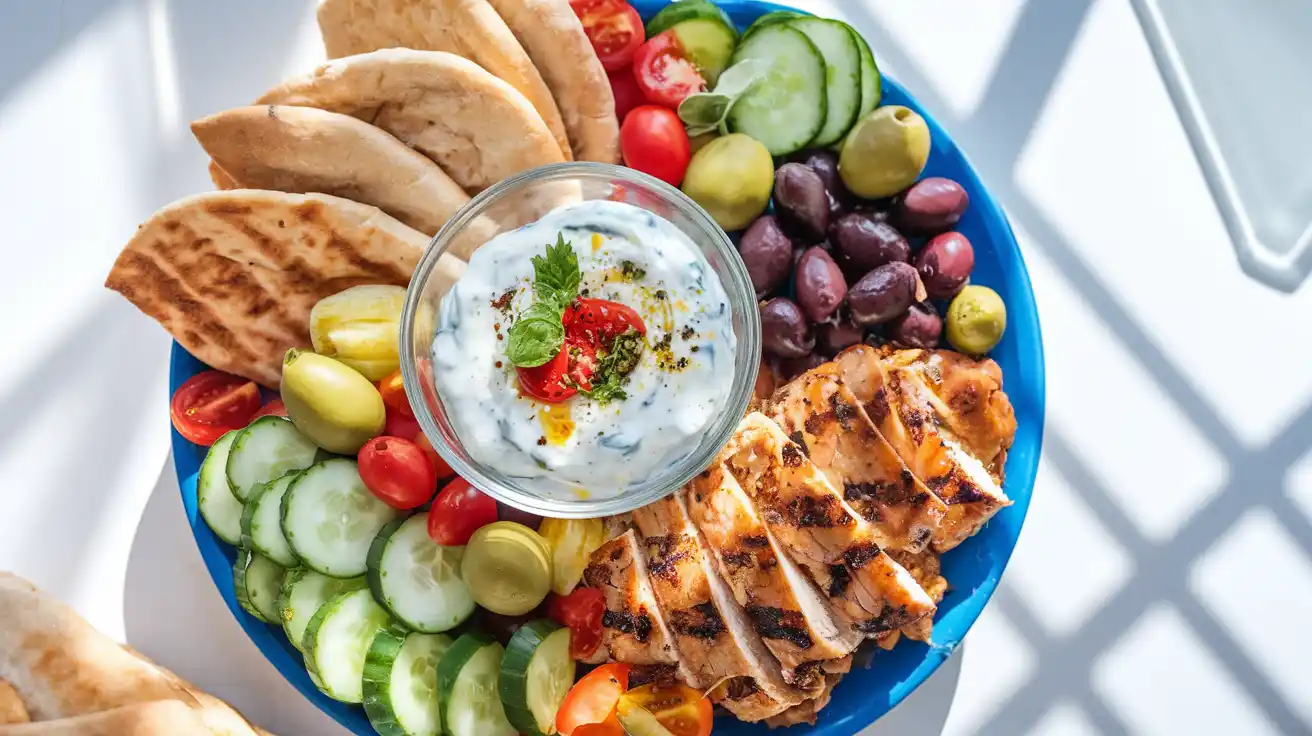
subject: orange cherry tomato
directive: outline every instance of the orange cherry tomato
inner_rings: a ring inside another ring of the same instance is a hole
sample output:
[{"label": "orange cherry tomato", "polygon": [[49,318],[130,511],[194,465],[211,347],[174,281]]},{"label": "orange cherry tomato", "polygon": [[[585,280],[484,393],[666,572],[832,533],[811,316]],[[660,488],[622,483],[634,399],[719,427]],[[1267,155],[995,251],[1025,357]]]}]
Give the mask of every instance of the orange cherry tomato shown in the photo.
[{"label": "orange cherry tomato", "polygon": [[440,480],[448,479],[455,475],[455,471],[450,466],[436,451],[427,437],[420,431],[414,439],[415,444],[427,455],[432,462],[436,473],[436,477]]},{"label": "orange cherry tomato", "polygon": [[615,710],[620,696],[627,690],[630,666],[626,664],[610,663],[598,667],[581,679],[570,689],[557,711],[556,730],[564,736],[572,736],[579,727],[588,724],[601,724],[616,719]]},{"label": "orange cherry tomato", "polygon": [[617,717],[613,714],[603,722],[595,723],[583,724],[575,728],[571,736],[625,736],[625,732]]},{"label": "orange cherry tomato", "polygon": [[653,715],[657,721],[675,736],[710,736],[713,723],[713,711],[711,702],[699,691],[683,684],[663,685],[654,683],[635,688],[624,693],[622,697],[628,701],[645,709]]},{"label": "orange cherry tomato", "polygon": [[401,372],[397,370],[379,382],[378,387],[384,403],[388,410],[395,411],[401,415],[412,418],[414,417],[413,410],[406,395]]},{"label": "orange cherry tomato", "polygon": [[171,399],[170,414],[174,427],[183,437],[198,445],[209,446],[226,432],[247,426],[260,409],[261,396],[259,388],[253,381],[234,375],[215,370],[210,370],[195,375],[179,387]]}]

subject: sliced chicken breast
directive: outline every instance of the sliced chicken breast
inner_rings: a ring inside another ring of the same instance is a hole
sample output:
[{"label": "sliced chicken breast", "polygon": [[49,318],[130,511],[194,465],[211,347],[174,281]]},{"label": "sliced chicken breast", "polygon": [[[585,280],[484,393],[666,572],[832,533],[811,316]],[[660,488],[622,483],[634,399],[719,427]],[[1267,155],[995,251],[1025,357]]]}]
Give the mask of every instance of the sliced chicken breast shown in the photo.
[{"label": "sliced chicken breast", "polygon": [[763,410],[808,456],[836,488],[842,489],[843,497],[871,525],[877,542],[883,549],[919,552],[929,544],[947,510],[947,506],[915,477],[880,433],[847,387],[843,385],[837,367],[830,363],[803,374],[778,390]]},{"label": "sliced chicken breast", "polygon": [[821,669],[823,661],[848,655],[862,638],[851,629],[839,627],[827,602],[796,563],[785,554],[758,514],[752,502],[730,473],[717,463],[697,477],[683,493],[689,514],[714,558],[716,570],[732,592],[735,601],[744,609],[753,627],[782,666],[785,681],[808,691],[822,686]]},{"label": "sliced chicken breast", "polygon": [[787,437],[777,425],[763,414],[753,413],[744,418],[722,455],[723,463],[757,507],[770,532],[779,540],[789,555],[801,565],[827,595],[840,620],[852,630],[871,637],[905,626],[935,612],[935,604],[910,574],[880,548],[871,524],[858,516],[799,446]]},{"label": "sliced chicken breast", "polygon": [[781,728],[801,724],[815,725],[819,711],[828,705],[831,699],[833,690],[841,680],[843,674],[825,674],[824,684],[819,694],[814,698],[791,708],[776,716],[767,719],[766,723],[771,728]]}]

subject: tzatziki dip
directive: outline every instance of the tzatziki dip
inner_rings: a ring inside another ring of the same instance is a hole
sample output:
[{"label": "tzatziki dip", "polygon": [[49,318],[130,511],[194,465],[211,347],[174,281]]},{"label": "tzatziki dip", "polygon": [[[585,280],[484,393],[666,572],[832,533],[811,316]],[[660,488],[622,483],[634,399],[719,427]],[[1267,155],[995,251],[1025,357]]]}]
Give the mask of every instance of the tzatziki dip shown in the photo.
[{"label": "tzatziki dip", "polygon": [[736,342],[729,299],[717,275],[688,236],[663,218],[627,203],[599,200],[561,206],[534,223],[494,237],[472,254],[466,271],[442,299],[432,350],[433,379],[447,414],[464,448],[475,461],[531,486],[543,495],[562,499],[615,497],[689,455],[729,402],[734,378]]}]

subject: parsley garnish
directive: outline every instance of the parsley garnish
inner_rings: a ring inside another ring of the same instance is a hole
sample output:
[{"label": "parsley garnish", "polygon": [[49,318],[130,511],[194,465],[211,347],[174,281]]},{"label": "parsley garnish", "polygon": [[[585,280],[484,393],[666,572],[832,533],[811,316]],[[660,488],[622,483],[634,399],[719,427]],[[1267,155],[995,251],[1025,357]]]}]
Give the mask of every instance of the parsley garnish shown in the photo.
[{"label": "parsley garnish", "polygon": [[562,234],[558,234],[557,243],[547,245],[545,256],[533,256],[535,302],[519,316],[508,331],[507,357],[515,367],[529,368],[543,365],[557,355],[563,346],[564,338],[563,317],[565,309],[577,296],[581,278],[577,257],[569,243],[565,241]]},{"label": "parsley garnish", "polygon": [[602,405],[614,400],[623,400],[627,398],[627,394],[623,387],[629,375],[638,365],[643,347],[642,336],[632,327],[615,337],[607,353],[599,359],[591,380],[592,389],[578,389],[582,394]]}]

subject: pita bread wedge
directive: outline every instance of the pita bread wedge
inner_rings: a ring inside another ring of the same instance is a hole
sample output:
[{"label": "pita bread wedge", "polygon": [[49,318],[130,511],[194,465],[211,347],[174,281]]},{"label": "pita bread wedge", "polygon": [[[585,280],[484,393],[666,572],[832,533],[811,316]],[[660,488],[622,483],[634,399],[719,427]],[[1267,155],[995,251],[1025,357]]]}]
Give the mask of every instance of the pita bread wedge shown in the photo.
[{"label": "pita bread wedge", "polygon": [[211,160],[209,167],[209,173],[212,181],[217,189],[222,190],[241,188],[232,177],[225,172],[217,163]]},{"label": "pita bread wedge", "polygon": [[7,727],[0,725],[0,736],[211,736],[212,732],[195,712],[178,700],[161,700],[125,706],[80,716]]},{"label": "pita bread wedge", "polygon": [[448,52],[387,49],[336,60],[270,90],[256,103],[313,107],[354,116],[381,128],[437,163],[453,180],[471,194],[479,192],[498,181],[531,168],[564,160],[558,145],[532,105],[518,91],[472,62]]},{"label": "pita bread wedge", "polygon": [[328,57],[334,59],[389,48],[403,48],[449,52],[470,60],[507,83],[526,97],[544,120],[566,160],[571,158],[569,139],[555,100],[539,71],[507,25],[486,0],[321,0],[317,14]]},{"label": "pita bread wedge", "polygon": [[609,80],[580,21],[566,0],[487,0],[504,20],[535,64],[556,100],[576,159],[609,163],[619,163],[619,127]]},{"label": "pita bread wedge", "polygon": [[[361,283],[405,286],[430,238],[370,206],[323,194],[295,194],[241,189],[195,195],[167,205],[141,226],[119,256],[105,283],[163,325],[190,353],[215,368],[244,376],[270,387],[279,387],[282,358],[289,347],[309,347],[308,315],[317,300]],[[444,255],[436,270],[452,282],[463,272],[464,261]]]},{"label": "pita bread wedge", "polygon": [[30,717],[18,693],[7,681],[0,679],[0,725],[26,723],[30,721]]}]

